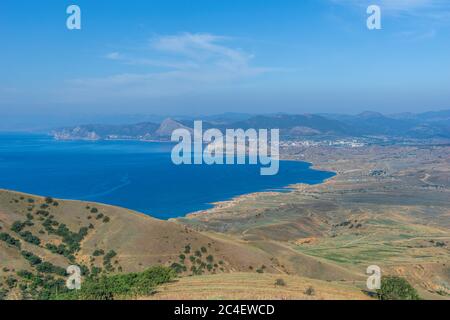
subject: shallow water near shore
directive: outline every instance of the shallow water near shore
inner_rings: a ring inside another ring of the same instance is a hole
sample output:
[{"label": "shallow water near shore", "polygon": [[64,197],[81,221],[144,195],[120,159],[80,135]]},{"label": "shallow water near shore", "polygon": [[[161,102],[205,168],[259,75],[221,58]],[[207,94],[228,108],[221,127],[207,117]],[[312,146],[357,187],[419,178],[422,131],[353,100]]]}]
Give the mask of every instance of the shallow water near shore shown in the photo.
[{"label": "shallow water near shore", "polygon": [[274,176],[261,176],[259,165],[187,165],[177,166],[172,163],[170,155],[173,145],[169,143],[130,141],[56,141],[45,135],[23,134],[0,134],[0,188],[57,198],[98,202],[127,208],[148,214],[156,218],[165,219],[183,216],[191,212],[212,208],[211,203],[230,199],[237,196],[255,192],[288,190],[283,188],[289,185],[299,183],[314,184],[321,183],[335,174],[311,169],[309,163],[293,161],[281,161],[279,173]]}]

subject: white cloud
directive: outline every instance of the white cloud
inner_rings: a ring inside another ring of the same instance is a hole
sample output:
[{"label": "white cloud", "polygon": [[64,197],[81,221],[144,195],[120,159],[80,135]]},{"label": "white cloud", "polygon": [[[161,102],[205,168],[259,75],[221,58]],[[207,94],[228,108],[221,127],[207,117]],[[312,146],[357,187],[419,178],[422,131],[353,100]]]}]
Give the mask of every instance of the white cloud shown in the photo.
[{"label": "white cloud", "polygon": [[111,60],[121,60],[122,58],[121,54],[117,52],[113,52],[108,54],[104,57]]},{"label": "white cloud", "polygon": [[[115,63],[123,64],[124,68],[133,67],[134,72],[126,72],[105,77],[71,80],[70,84],[75,97],[86,97],[91,95],[118,96],[132,96],[151,97],[165,95],[173,95],[201,91],[220,86],[239,85],[240,82],[275,70],[271,68],[253,66],[252,60],[254,56],[240,49],[234,48],[227,44],[233,41],[231,38],[204,33],[193,34],[189,33],[175,35],[161,36],[150,39],[148,49],[142,51],[139,55],[122,52],[113,52],[106,54],[105,58]],[[140,72],[135,72],[138,67]]]}]

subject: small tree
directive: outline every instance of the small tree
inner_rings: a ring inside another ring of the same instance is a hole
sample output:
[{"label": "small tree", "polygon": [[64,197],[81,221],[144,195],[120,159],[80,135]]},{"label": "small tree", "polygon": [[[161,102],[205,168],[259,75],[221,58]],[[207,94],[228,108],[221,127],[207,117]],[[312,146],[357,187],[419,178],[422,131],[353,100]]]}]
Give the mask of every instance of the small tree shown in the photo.
[{"label": "small tree", "polygon": [[286,284],[284,280],[280,278],[278,279],[276,279],[275,284],[275,286],[286,286]]},{"label": "small tree", "polygon": [[305,291],[304,293],[309,296],[311,296],[315,295],[315,289],[311,286],[309,286]]},{"label": "small tree", "polygon": [[410,285],[406,279],[400,277],[394,276],[387,276],[382,278],[381,284],[381,288],[377,292],[378,296],[380,300],[421,300],[416,290]]},{"label": "small tree", "polygon": [[54,201],[52,197],[46,197],[45,200],[46,203],[49,204],[53,203],[53,201]]}]

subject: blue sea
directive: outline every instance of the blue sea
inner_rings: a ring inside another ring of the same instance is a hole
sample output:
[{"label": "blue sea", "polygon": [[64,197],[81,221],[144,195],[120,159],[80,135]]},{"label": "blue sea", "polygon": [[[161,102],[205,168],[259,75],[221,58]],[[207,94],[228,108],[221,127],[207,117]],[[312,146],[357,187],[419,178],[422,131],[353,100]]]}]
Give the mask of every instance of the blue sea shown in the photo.
[{"label": "blue sea", "polygon": [[0,134],[0,188],[58,198],[91,201],[120,206],[142,212],[157,218],[164,219],[183,216],[191,212],[211,208],[211,203],[230,199],[236,196],[259,191],[278,190],[295,183],[317,184],[334,175],[333,173],[314,170],[306,162],[282,161],[277,176],[260,176],[260,166],[250,165],[187,165],[177,166],[172,163],[170,155],[173,145],[169,143],[130,141],[57,141],[47,135],[21,134],[14,134]]}]

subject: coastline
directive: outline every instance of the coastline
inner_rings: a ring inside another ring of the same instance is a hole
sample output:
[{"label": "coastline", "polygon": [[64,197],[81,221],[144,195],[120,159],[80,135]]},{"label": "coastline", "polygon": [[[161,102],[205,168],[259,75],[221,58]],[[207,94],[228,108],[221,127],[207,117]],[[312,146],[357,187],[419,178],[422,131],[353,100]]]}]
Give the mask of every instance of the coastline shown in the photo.
[{"label": "coastline", "polygon": [[[219,201],[210,203],[213,207],[209,209],[196,211],[188,213],[184,216],[175,218],[168,219],[168,221],[172,221],[177,222],[181,219],[191,219],[196,218],[200,216],[205,216],[212,213],[217,210],[222,209],[230,208],[234,206],[240,202],[250,199],[254,199],[262,195],[276,195],[285,192],[276,191],[256,191],[258,192],[253,192],[235,196],[227,200]],[[335,174],[331,177],[324,179],[321,183],[317,183],[321,185],[327,185],[334,182],[332,180],[338,177],[339,173],[312,163],[307,161],[296,159],[285,159],[281,158],[280,161],[287,161],[302,162],[308,164],[308,168],[314,170],[329,172]],[[300,183],[288,184],[281,189],[288,193],[305,188],[305,187],[318,184]]]},{"label": "coastline", "polygon": [[[211,213],[218,209],[230,208],[238,203],[249,199],[253,199],[263,194],[270,195],[275,195],[285,193],[289,193],[313,185],[329,184],[332,180],[338,176],[338,173],[325,169],[306,161],[295,159],[280,159],[280,161],[287,161],[302,162],[308,164],[308,168],[310,169],[329,172],[335,175],[325,179],[321,182],[313,184],[305,183],[293,183],[276,189],[283,190],[281,191],[275,191],[271,190],[246,193],[234,196],[228,199],[204,204],[212,207],[207,209],[189,212],[182,216],[165,219],[158,218],[150,213],[146,213],[122,206],[114,205],[106,203],[79,199],[54,198],[58,200],[74,202],[82,202],[96,204],[104,206],[122,208],[134,213],[141,214],[153,219],[176,222],[181,219],[188,219]],[[40,197],[51,196],[53,195],[30,194],[19,190],[13,190],[0,187],[0,191],[12,192],[29,196],[35,196]]]},{"label": "coastline", "polygon": [[[172,214],[158,218],[158,213],[152,213],[151,209],[147,210],[143,209],[139,210],[134,209],[130,206],[118,204],[112,204],[105,201],[87,200],[82,198],[60,197],[44,190],[37,189],[30,194],[50,196],[63,200],[90,202],[120,207],[142,213],[153,218],[163,220],[174,220],[192,217],[207,213],[215,210],[218,208],[229,207],[236,203],[249,198],[253,198],[262,194],[273,195],[292,192],[304,186],[322,184],[326,183],[337,175],[335,172],[321,168],[321,166],[301,159],[290,159],[286,154],[280,156],[280,161],[284,162],[299,163],[303,163],[308,170],[313,170],[327,172],[333,176],[322,177],[316,181],[306,182],[299,182],[291,173],[287,174],[292,177],[291,181],[284,181],[288,184],[281,183],[277,186],[267,186],[264,188],[254,188],[257,190],[252,192],[251,183],[248,188],[250,192],[246,192],[240,193],[237,191],[235,195],[231,194],[234,192],[218,192],[216,197],[210,197],[210,198],[219,200],[208,202],[207,199],[196,207],[191,205],[192,212],[187,208],[170,217]],[[20,188],[9,188],[5,185],[3,189],[14,192],[25,193]],[[150,142],[151,141],[133,140],[127,139],[122,141]],[[118,141],[116,138],[110,141]],[[153,143],[160,143],[158,140]],[[60,140],[51,139],[57,141],[62,141]]]}]

